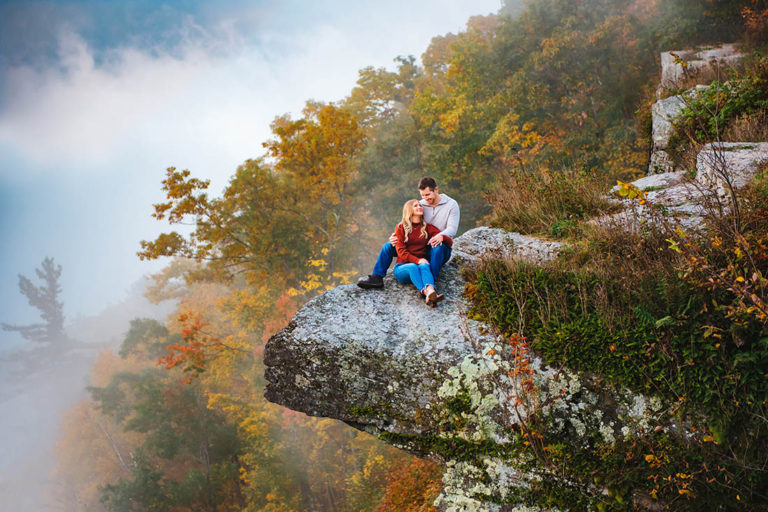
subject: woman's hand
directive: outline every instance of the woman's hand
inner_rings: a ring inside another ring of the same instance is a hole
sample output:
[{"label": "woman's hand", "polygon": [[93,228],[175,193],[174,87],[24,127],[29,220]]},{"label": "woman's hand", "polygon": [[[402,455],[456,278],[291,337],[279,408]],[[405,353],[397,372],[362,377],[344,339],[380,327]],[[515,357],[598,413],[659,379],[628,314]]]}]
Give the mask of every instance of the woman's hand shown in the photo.
[{"label": "woman's hand", "polygon": [[427,259],[423,258],[421,258],[420,260],[419,258],[418,264],[429,264],[429,261]]},{"label": "woman's hand", "polygon": [[428,242],[429,245],[434,248],[435,247],[442,244],[444,238],[442,234],[438,234],[431,238]]}]

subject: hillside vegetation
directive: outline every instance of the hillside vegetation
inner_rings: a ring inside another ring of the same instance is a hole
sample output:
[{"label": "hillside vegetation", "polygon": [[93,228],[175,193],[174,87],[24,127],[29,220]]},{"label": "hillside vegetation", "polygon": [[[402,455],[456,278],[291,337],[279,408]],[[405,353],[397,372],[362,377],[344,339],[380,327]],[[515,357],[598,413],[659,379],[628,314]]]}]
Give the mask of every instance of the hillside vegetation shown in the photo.
[{"label": "hillside vegetation", "polygon": [[[765,91],[765,61],[760,52],[766,42],[768,6],[758,1],[529,0],[523,7],[511,2],[496,15],[471,18],[462,33],[436,36],[421,57],[397,56],[393,70],[364,68],[348,97],[336,103],[308,102],[299,117],[276,117],[263,153],[239,166],[220,198],[208,195],[208,182],[185,170],[167,169],[162,186],[168,200],[155,206],[154,217],[172,224],[195,223],[191,235],[171,231],[141,245],[139,258],[177,257],[155,280],[152,299],[179,298],[179,308],[166,324],[139,319],[132,322],[119,355],[105,353],[94,369],[91,399],[70,411],[58,448],[60,457],[58,502],[62,511],[428,511],[441,486],[441,467],[413,458],[332,420],[303,417],[264,401],[261,356],[264,342],[310,297],[368,271],[377,249],[396,223],[403,200],[415,196],[417,179],[428,174],[462,205],[463,229],[482,222],[527,233],[570,239],[575,249],[549,267],[491,261],[473,276],[469,289],[478,314],[509,336],[524,334],[549,363],[596,374],[602,380],[660,397],[681,427],[681,434],[657,433],[641,443],[623,442],[610,449],[596,442],[583,452],[542,437],[531,449],[547,447],[545,461],[578,481],[595,481],[611,490],[611,497],[583,495],[546,480],[521,501],[573,510],[631,510],[633,492],[680,510],[745,509],[764,510],[768,503],[764,454],[768,453],[766,312],[749,295],[765,301],[767,178],[760,178],[740,199],[740,216],[714,215],[709,240],[676,238],[661,230],[627,236],[587,228],[581,220],[613,208],[601,197],[615,180],[642,175],[648,164],[650,103],[658,80],[658,52],[720,41],[739,41],[759,53],[740,78],[762,80],[752,87]],[[723,120],[734,130],[767,117],[764,101]],[[552,312],[546,318],[515,303],[513,293]],[[692,120],[689,144],[702,142]],[[690,443],[683,430],[701,433]],[[707,115],[693,108],[690,119]]]}]

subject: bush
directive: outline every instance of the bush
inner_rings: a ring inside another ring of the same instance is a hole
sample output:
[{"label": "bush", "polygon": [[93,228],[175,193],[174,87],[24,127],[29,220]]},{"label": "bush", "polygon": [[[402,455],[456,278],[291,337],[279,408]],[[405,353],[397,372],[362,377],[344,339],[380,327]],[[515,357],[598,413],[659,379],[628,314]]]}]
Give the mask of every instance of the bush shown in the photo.
[{"label": "bush", "polygon": [[525,234],[536,233],[560,238],[578,233],[578,222],[589,217],[612,211],[616,208],[605,197],[607,187],[605,183],[583,172],[565,170],[558,172],[536,169],[529,172],[520,168],[515,168],[501,180],[501,184],[497,187],[487,197],[493,208],[490,225]]},{"label": "bush", "polygon": [[[471,315],[490,322],[507,335],[519,333],[527,337],[531,348],[551,367],[569,367],[616,387],[658,397],[666,406],[666,421],[677,427],[647,432],[641,439],[619,439],[615,445],[559,446],[547,462],[576,481],[600,481],[622,501],[604,501],[614,510],[631,509],[629,496],[680,510],[764,510],[768,504],[768,404],[768,228],[768,173],[762,172],[748,188],[737,193],[738,207],[710,211],[703,232],[674,231],[660,216],[657,228],[632,234],[618,229],[595,228],[584,230],[586,237],[553,263],[539,266],[517,261],[489,261],[468,275],[467,294],[474,304]],[[537,487],[541,502],[556,503],[560,508],[585,509],[554,480]],[[554,446],[558,439],[544,439],[540,443]]]},{"label": "bush", "polygon": [[757,55],[747,62],[743,71],[734,71],[731,79],[723,82],[714,80],[706,90],[702,91],[689,100],[675,124],[675,133],[670,141],[670,148],[677,154],[684,152],[688,144],[699,144],[719,140],[738,142],[747,142],[766,139],[743,140],[748,137],[764,137],[766,132],[760,120],[765,120],[768,115],[768,58]]}]

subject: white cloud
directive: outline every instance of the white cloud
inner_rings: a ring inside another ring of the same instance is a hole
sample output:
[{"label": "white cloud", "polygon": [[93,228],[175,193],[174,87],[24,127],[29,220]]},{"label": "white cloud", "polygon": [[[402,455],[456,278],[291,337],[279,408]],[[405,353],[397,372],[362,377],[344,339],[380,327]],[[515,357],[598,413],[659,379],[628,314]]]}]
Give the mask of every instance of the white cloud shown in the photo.
[{"label": "white cloud", "polygon": [[[275,116],[288,112],[298,116],[306,100],[334,101],[343,98],[353,87],[359,69],[367,65],[391,67],[394,56],[422,53],[434,35],[460,29],[470,14],[494,11],[498,0],[424,0],[409,8],[404,0],[395,0],[395,4],[366,4],[367,15],[351,11],[327,12],[324,21],[288,27],[282,22],[270,27],[255,11],[241,15],[237,29],[225,19],[206,29],[189,21],[179,35],[178,45],[168,51],[124,46],[95,52],[72,28],[59,34],[59,61],[46,69],[31,66],[0,70],[4,84],[0,115],[0,191],[18,198],[14,212],[0,206],[0,215],[9,218],[6,251],[0,251],[0,282],[15,283],[15,274],[46,255],[54,255],[64,266],[68,281],[65,291],[68,314],[90,311],[113,299],[150,268],[135,257],[139,239],[151,239],[166,228],[150,218],[151,204],[163,200],[160,184],[165,166],[190,169],[196,177],[212,179],[211,194],[218,195],[239,164],[264,152],[260,144],[270,137],[269,125]],[[15,289],[0,290],[0,302],[17,301]],[[243,31],[244,23],[260,26],[255,36]]]},{"label": "white cloud", "polygon": [[[70,33],[61,36],[61,69],[35,70],[31,68],[9,69],[7,110],[0,119],[0,143],[14,148],[27,160],[45,169],[55,164],[61,168],[102,169],[118,154],[124,153],[128,146],[156,149],[168,143],[184,139],[185,132],[200,124],[219,108],[218,99],[228,95],[236,81],[237,69],[230,68],[195,45],[186,46],[180,57],[166,55],[154,56],[129,48],[112,52],[110,62],[102,66],[95,66],[93,53],[76,34]],[[239,98],[244,102],[244,114],[251,106],[247,96]],[[221,124],[217,131],[229,130],[226,124]],[[192,148],[199,141],[186,139]]]},{"label": "white cloud", "polygon": [[388,66],[397,54],[421,54],[432,36],[441,32],[439,26],[458,29],[466,19],[458,7],[465,2],[454,2],[428,17],[429,9],[423,6],[410,16],[391,15],[358,24],[350,15],[309,27],[295,27],[293,33],[262,33],[257,44],[248,45],[242,35],[227,27],[226,19],[217,25],[215,37],[189,19],[179,36],[179,46],[171,53],[155,54],[127,47],[114,49],[97,65],[93,50],[73,31],[64,31],[59,38],[59,66],[41,70],[25,66],[6,70],[6,110],[0,113],[0,145],[15,152],[20,159],[42,169],[75,168],[81,171],[104,172],[118,155],[155,155],[158,165],[169,166],[179,157],[206,171],[231,173],[238,163],[261,152],[260,143],[268,138],[271,119],[287,111],[298,112],[306,99],[339,100],[353,88],[357,70],[366,65]]}]

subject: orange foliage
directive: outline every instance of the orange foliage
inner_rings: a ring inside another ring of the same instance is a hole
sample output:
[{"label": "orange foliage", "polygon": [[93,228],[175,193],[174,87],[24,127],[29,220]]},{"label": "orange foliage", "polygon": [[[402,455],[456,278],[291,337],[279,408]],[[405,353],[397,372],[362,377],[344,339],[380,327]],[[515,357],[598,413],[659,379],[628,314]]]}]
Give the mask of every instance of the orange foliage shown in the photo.
[{"label": "orange foliage", "polygon": [[764,2],[752,0],[753,7],[745,6],[742,11],[742,15],[747,31],[747,37],[755,41],[765,41],[768,37],[768,7],[760,7],[759,4]]},{"label": "orange foliage", "polygon": [[443,487],[441,478],[443,471],[442,467],[436,463],[413,457],[407,465],[393,467],[387,478],[387,487],[384,495],[376,512],[436,512],[432,505]]},{"label": "orange foliage", "polygon": [[298,307],[296,300],[284,292],[274,304],[274,310],[269,318],[264,320],[264,328],[263,341],[266,341],[275,333],[286,326],[295,313]]},{"label": "orange foliage", "polygon": [[212,346],[216,346],[218,342],[202,330],[210,324],[203,321],[201,313],[180,313],[177,319],[184,327],[181,333],[182,341],[165,347],[169,353],[158,360],[158,364],[169,370],[180,366],[185,373],[193,373],[187,381],[205,371],[208,356],[206,350]]}]

